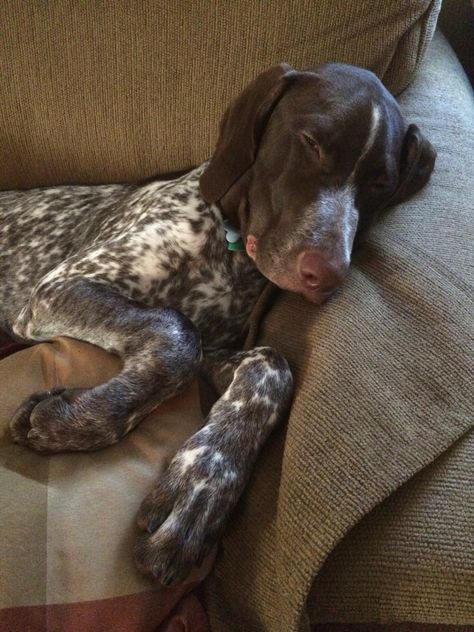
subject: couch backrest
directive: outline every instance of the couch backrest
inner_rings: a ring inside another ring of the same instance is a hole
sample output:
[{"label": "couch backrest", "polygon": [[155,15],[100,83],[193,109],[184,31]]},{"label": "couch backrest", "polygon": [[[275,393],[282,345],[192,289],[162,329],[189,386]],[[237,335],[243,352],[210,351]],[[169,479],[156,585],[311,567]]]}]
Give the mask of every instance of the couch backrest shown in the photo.
[{"label": "couch backrest", "polygon": [[327,0],[219,1],[215,0],[147,2],[141,0],[109,2],[75,2],[71,0],[32,1],[4,0],[0,25],[0,189],[21,188],[61,183],[128,181],[181,169],[200,163],[212,153],[221,114],[232,97],[260,71],[283,60],[301,69],[325,61],[344,61],[373,69],[396,94],[404,88],[410,80],[432,34],[439,10],[440,0],[360,0],[344,3]]}]

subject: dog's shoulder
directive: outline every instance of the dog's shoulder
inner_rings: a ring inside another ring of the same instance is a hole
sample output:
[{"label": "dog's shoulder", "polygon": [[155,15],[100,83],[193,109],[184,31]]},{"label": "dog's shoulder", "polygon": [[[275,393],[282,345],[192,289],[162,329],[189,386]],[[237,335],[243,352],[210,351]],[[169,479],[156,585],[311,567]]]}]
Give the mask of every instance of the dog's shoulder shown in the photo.
[{"label": "dog's shoulder", "polygon": [[130,193],[127,207],[122,209],[121,222],[126,229],[128,221],[133,236],[146,241],[151,235],[155,241],[167,242],[169,248],[188,243],[191,250],[200,249],[205,241],[216,233],[223,233],[223,220],[220,212],[215,205],[210,205],[202,198],[199,188],[199,178],[206,165],[205,163],[180,177],[173,180],[155,180],[138,186],[136,190]]}]

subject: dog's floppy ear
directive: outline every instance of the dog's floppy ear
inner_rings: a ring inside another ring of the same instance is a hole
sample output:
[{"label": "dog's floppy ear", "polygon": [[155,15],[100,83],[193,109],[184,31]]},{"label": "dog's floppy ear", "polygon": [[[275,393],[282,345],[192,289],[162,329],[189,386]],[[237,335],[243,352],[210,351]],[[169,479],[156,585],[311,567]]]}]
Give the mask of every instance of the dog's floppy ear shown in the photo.
[{"label": "dog's floppy ear", "polygon": [[400,156],[399,167],[399,177],[398,186],[386,206],[392,206],[408,199],[422,188],[428,181],[433,170],[436,157],[436,151],[429,141],[424,137],[416,125],[410,123],[404,137]]},{"label": "dog's floppy ear", "polygon": [[297,73],[288,64],[279,64],[262,73],[244,89],[236,99],[229,106],[222,119],[216,149],[207,168],[200,178],[200,184],[201,194],[208,203],[214,203],[221,199],[231,186],[254,162],[260,139],[273,109]]}]

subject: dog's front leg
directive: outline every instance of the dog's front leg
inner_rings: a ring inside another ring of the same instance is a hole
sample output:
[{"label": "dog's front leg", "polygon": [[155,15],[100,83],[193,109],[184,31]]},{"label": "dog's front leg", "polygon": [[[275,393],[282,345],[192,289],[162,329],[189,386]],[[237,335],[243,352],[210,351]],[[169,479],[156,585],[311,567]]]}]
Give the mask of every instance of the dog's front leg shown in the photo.
[{"label": "dog's front leg", "polygon": [[201,358],[200,342],[194,326],[187,318],[175,310],[166,308],[152,309],[125,298],[108,287],[87,279],[81,278],[62,281],[56,280],[52,286],[43,286],[33,296],[28,307],[18,318],[14,328],[17,334],[30,339],[43,339],[63,335],[83,340],[117,353],[123,359],[123,367],[120,373],[106,383],[93,388],[60,388],[33,395],[18,409],[11,422],[10,427],[14,440],[38,451],[53,452],[68,450],[93,450],[115,443],[142,420],[150,411],[193,379],[196,374]]},{"label": "dog's front leg", "polygon": [[225,357],[205,358],[202,365],[204,375],[222,395],[212,408],[203,427],[187,441],[176,455],[165,473],[142,503],[138,519],[139,526],[147,532],[137,543],[136,556],[139,566],[166,584],[183,581],[194,564],[199,564],[222,533],[226,520],[242,492],[258,453],[269,433],[284,416],[289,407],[292,391],[292,377],[287,362],[271,348],[262,347],[246,352],[241,352]]}]

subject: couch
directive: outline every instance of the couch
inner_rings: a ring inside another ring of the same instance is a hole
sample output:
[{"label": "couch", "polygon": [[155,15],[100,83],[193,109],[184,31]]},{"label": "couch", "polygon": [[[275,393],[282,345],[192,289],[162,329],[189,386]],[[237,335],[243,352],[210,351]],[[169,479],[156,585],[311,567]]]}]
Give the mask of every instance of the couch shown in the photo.
[{"label": "couch", "polygon": [[84,3],[5,0],[0,25],[0,188],[7,189],[66,183],[125,182],[185,169],[211,155],[220,117],[229,100],[260,70],[284,60],[301,69],[330,59],[371,67],[397,96],[408,120],[417,123],[439,152],[431,183],[411,200],[385,213],[363,240],[343,292],[319,309],[294,295],[266,287],[247,326],[247,344],[272,344],[287,356],[296,377],[296,392],[287,423],[271,435],[217,552],[180,587],[164,588],[139,574],[133,565],[134,513],[152,481],[202,420],[197,384],[158,410],[119,444],[98,453],[39,456],[11,443],[7,428],[9,415],[26,394],[59,383],[84,386],[99,383],[118,370],[118,359],[84,343],[64,338],[22,349],[0,338],[4,358],[0,363],[1,482],[0,563],[0,632],[172,632],[305,632],[474,630],[474,591],[473,278],[474,102],[471,84],[441,29],[445,30],[469,68],[466,37],[458,37],[473,18],[468,0],[450,0],[441,11],[439,0],[282,2],[144,2]]}]

